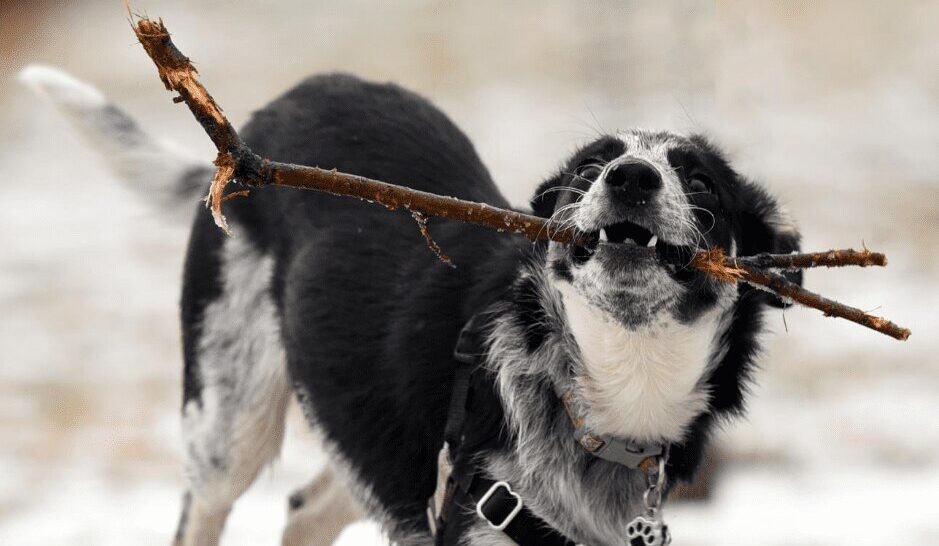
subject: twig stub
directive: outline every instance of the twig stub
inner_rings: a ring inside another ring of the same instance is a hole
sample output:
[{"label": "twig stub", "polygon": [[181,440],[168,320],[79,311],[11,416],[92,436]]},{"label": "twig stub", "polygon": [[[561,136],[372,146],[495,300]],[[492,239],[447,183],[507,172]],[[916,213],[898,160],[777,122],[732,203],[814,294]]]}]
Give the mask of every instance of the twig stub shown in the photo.
[{"label": "twig stub", "polygon": [[221,208],[220,204],[224,201],[224,191],[234,175],[236,165],[234,160],[230,154],[220,152],[217,157],[214,163],[217,168],[208,194],[204,199],[206,207],[210,208],[216,225],[220,228],[227,234],[231,233],[227,222],[224,216],[221,212]]},{"label": "twig stub", "polygon": [[452,261],[442,250],[438,243],[433,238],[429,230],[426,216],[420,212],[411,210],[411,215],[418,225],[420,232],[428,246],[434,253],[440,261],[452,268],[456,270],[456,266]]}]

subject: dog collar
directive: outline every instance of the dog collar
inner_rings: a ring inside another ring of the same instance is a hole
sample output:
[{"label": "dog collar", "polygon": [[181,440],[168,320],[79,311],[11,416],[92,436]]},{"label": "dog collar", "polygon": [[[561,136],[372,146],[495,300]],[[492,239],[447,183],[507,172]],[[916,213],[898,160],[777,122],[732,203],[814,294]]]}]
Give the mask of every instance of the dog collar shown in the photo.
[{"label": "dog collar", "polygon": [[587,414],[587,407],[576,393],[573,386],[565,389],[556,385],[556,394],[561,401],[566,413],[574,427],[573,437],[588,453],[601,459],[619,464],[632,469],[642,468],[645,472],[650,465],[655,464],[657,458],[665,454],[665,446],[661,444],[643,444],[635,441],[593,431],[588,423]]}]

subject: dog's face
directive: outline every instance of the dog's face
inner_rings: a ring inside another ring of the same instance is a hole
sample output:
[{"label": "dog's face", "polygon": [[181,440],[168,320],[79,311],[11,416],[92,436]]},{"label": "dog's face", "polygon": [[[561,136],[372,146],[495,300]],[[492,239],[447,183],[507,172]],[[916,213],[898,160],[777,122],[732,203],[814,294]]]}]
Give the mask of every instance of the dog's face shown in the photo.
[{"label": "dog's face", "polygon": [[535,213],[551,219],[551,226],[572,226],[590,235],[596,243],[586,246],[550,244],[547,262],[555,279],[570,284],[582,298],[615,317],[623,326],[634,330],[666,315],[688,325],[712,307],[736,296],[736,289],[683,266],[694,251],[720,247],[729,255],[747,255],[759,252],[789,252],[797,248],[799,237],[770,195],[738,175],[715,148],[702,137],[635,130],[601,138],[579,150],[557,176],[541,185],[532,203]]}]

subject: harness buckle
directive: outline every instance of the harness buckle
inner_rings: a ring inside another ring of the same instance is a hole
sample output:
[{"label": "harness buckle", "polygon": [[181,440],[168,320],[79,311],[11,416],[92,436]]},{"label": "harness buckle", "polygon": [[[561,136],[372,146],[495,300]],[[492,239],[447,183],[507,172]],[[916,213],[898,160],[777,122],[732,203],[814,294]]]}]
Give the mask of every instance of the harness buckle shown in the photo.
[{"label": "harness buckle", "polygon": [[[489,489],[477,503],[476,508],[476,512],[479,517],[487,522],[491,528],[502,532],[521,511],[523,507],[523,502],[520,496],[512,490],[508,483],[504,481],[498,481],[492,485]],[[514,497],[515,501],[515,505],[499,524],[494,522],[484,513],[485,506],[500,489],[504,489],[508,496]]]}]

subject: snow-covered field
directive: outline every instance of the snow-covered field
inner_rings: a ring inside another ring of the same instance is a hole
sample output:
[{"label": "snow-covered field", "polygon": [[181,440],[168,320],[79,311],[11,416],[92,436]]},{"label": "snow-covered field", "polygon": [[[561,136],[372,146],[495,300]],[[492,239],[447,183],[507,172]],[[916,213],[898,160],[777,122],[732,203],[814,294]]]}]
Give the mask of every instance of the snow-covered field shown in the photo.
[{"label": "snow-covered field", "polygon": [[[914,336],[904,344],[799,308],[772,316],[766,356],[747,418],[727,428],[720,441],[724,458],[710,501],[669,505],[669,520],[677,545],[939,545],[939,318],[939,258],[939,88],[934,74],[939,48],[932,26],[939,12],[936,2],[825,2],[775,8],[737,0],[699,8],[683,3],[654,7],[619,1],[560,4],[525,1],[343,3],[140,0],[134,6],[166,20],[182,50],[196,59],[207,84],[236,123],[307,72],[338,69],[401,82],[433,98],[466,129],[510,199],[520,203],[575,144],[601,129],[635,126],[707,131],[727,148],[740,170],[771,185],[803,227],[807,249],[866,245],[889,253],[888,269],[809,273],[807,283],[816,290],[910,325]],[[211,145],[183,108],[172,105],[128,28],[119,2],[91,0],[64,7],[51,0],[32,0],[0,8],[0,28],[17,28],[21,39],[0,41],[0,505],[0,545],[168,544],[175,524],[181,489],[179,430],[180,362],[176,305],[186,226],[170,224],[114,181],[68,125],[14,83],[16,71],[29,61],[56,64],[101,87],[154,130],[211,159]],[[276,543],[285,518],[286,494],[315,474],[324,457],[294,411],[283,456],[236,506],[223,542],[228,545]],[[375,527],[364,521],[340,540],[344,544],[379,544]]]}]

